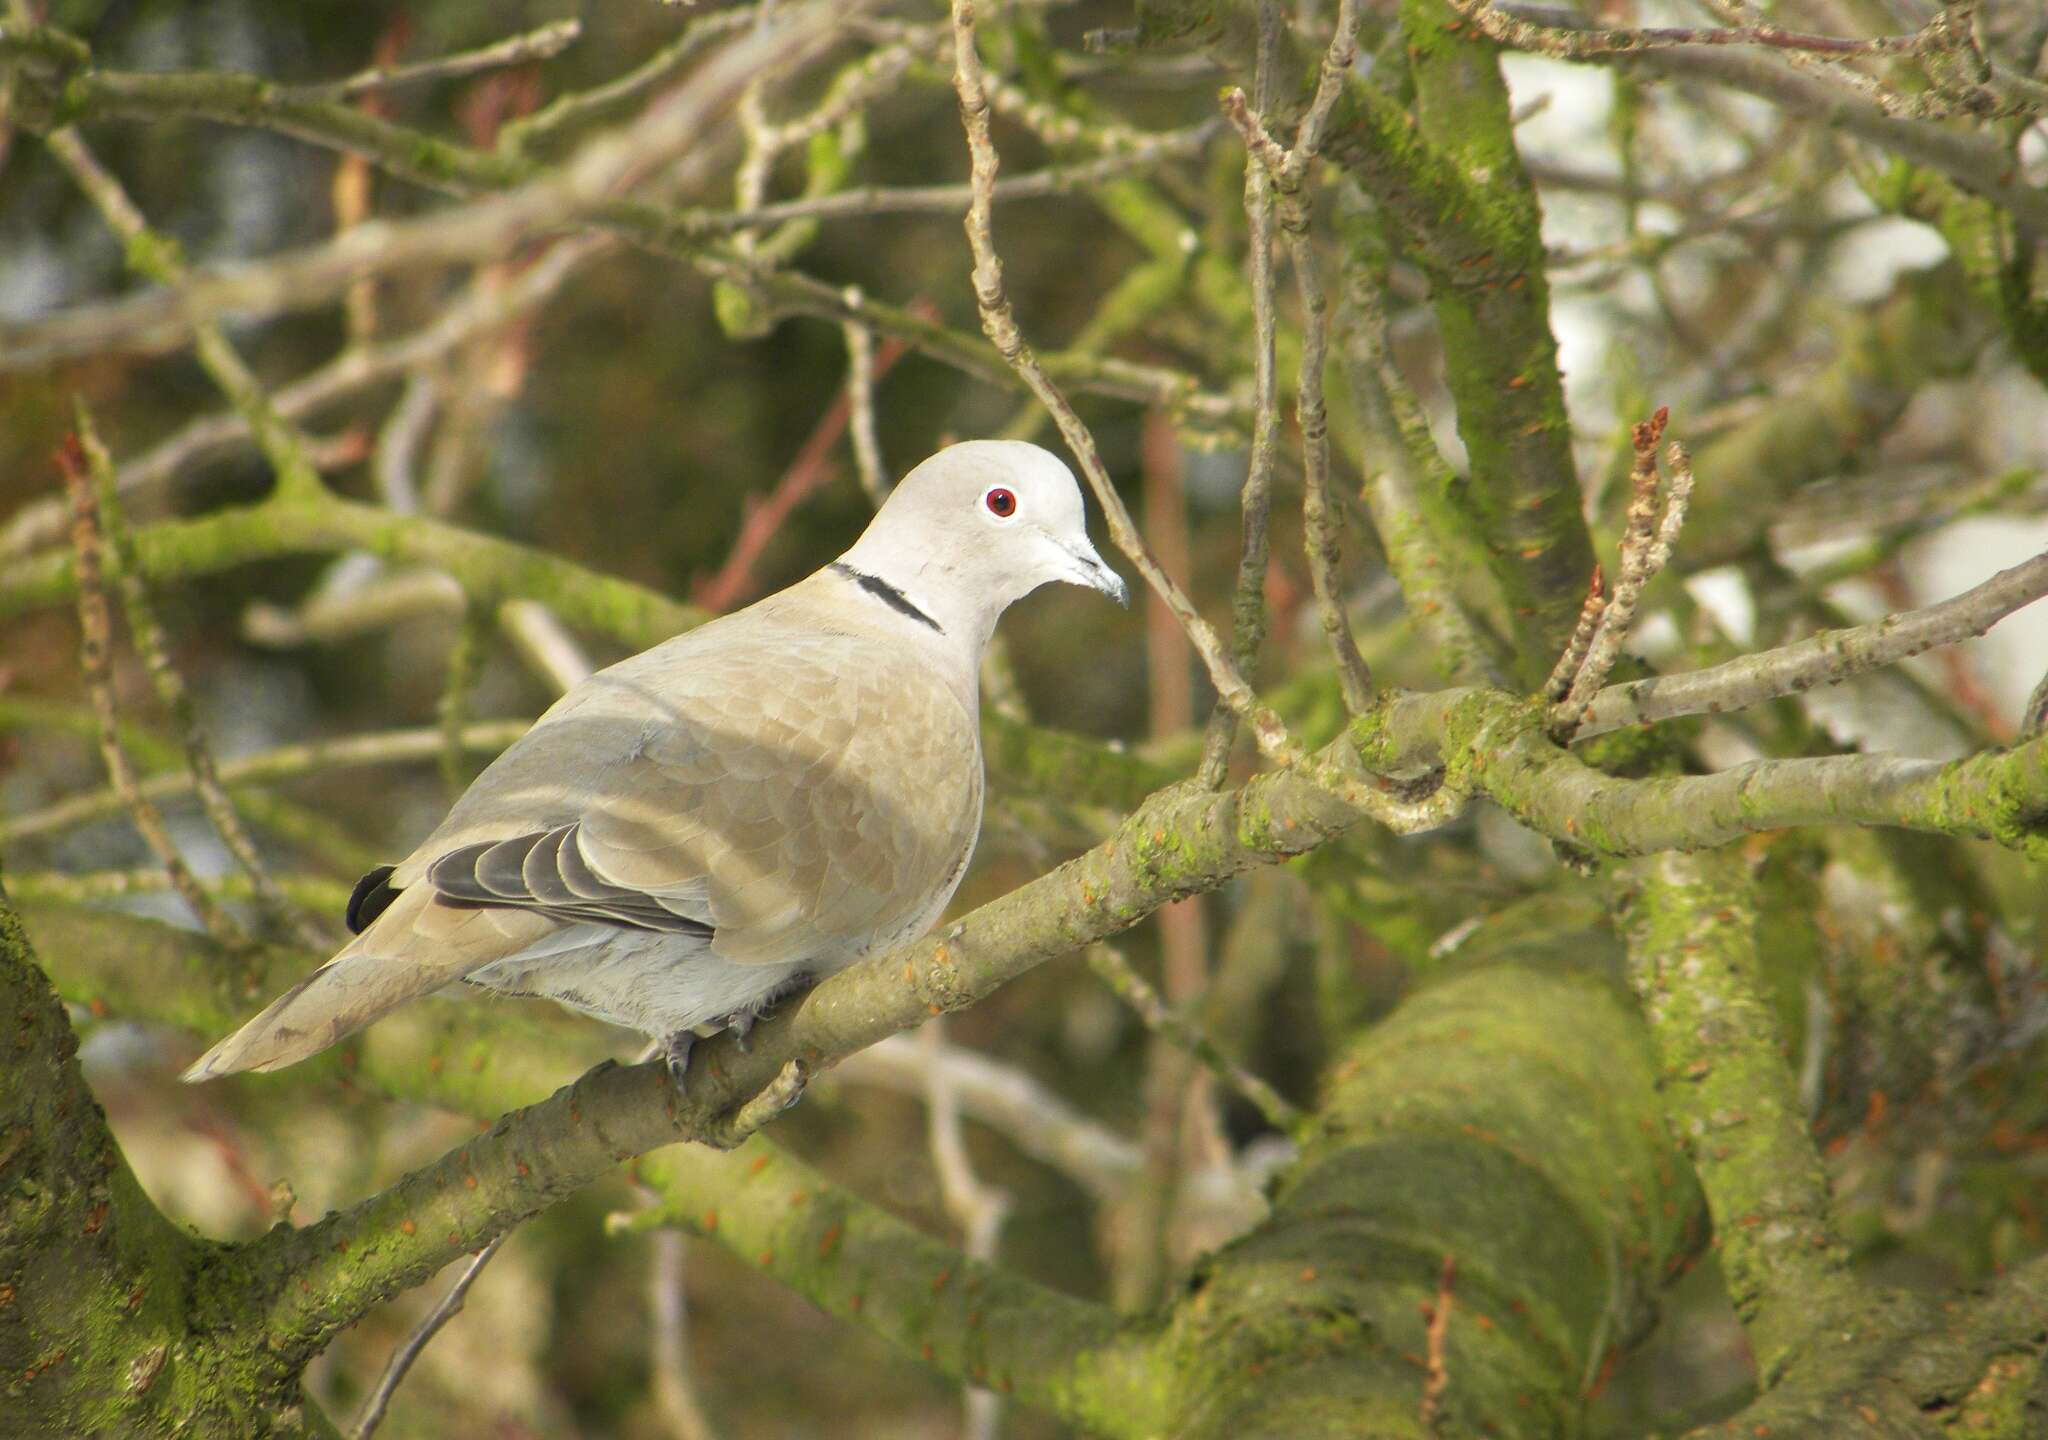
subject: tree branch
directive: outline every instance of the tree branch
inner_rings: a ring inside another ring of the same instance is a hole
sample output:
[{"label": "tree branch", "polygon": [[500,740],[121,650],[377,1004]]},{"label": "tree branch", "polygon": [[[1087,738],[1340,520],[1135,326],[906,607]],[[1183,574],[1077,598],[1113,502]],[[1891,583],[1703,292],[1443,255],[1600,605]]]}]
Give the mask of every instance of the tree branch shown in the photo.
[{"label": "tree branch", "polygon": [[1744,858],[1730,849],[1697,855],[1667,855],[1629,867],[1630,972],[1659,1054],[1661,1094],[1669,1125],[1695,1165],[1714,1221],[1718,1254],[1731,1299],[1746,1328],[1764,1389],[1775,1383],[1797,1348],[1814,1336],[1819,1319],[1862,1297],[1862,1288],[1848,1272],[1848,1250],[1833,1221],[1827,1181],[1759,967],[1756,902]]},{"label": "tree branch", "polygon": [[1579,739],[1678,716],[1738,710],[1777,697],[1843,681],[1933,649],[1987,633],[2000,620],[2048,594],[2048,552],[1998,574],[1963,594],[1918,610],[1891,615],[1862,626],[1826,631],[1804,640],[1702,670],[1624,683],[1600,691],[1587,708]]}]

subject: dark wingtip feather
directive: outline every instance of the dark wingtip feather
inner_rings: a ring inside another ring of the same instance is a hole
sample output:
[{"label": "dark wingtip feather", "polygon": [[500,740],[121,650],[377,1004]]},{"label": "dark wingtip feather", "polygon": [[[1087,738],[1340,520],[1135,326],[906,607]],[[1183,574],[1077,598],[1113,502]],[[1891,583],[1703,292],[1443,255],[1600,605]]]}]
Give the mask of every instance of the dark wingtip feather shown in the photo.
[{"label": "dark wingtip feather", "polygon": [[359,934],[392,904],[400,892],[387,884],[395,866],[385,865],[373,869],[360,878],[350,897],[345,912],[345,923],[350,933]]}]

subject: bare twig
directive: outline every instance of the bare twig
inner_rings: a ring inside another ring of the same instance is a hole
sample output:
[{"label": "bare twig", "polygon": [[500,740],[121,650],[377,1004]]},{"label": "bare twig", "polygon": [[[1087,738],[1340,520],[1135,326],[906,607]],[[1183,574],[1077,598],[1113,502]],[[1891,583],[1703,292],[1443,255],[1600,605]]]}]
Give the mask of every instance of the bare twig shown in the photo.
[{"label": "bare twig", "polygon": [[509,188],[479,195],[468,204],[403,220],[364,224],[329,241],[255,261],[198,270],[176,285],[66,311],[46,321],[1,329],[0,364],[19,370],[112,348],[160,349],[181,344],[198,326],[228,314],[271,314],[323,305],[363,277],[435,263],[484,260],[503,255],[524,238],[574,219],[589,217],[648,241],[669,231],[666,208],[615,196],[626,180],[692,151],[760,65],[823,49],[834,33],[830,15],[807,8],[797,17],[735,41],[624,131],[592,142],[566,163]]},{"label": "bare twig", "polygon": [[685,1282],[688,1238],[681,1230],[667,1228],[656,1230],[651,1238],[654,1261],[648,1278],[654,1325],[650,1342],[652,1382],[656,1403],[676,1440],[712,1440],[713,1433],[696,1395],[687,1348],[687,1318]]},{"label": "bare twig", "polygon": [[848,358],[846,395],[849,417],[848,428],[859,481],[872,506],[879,509],[891,487],[879,444],[874,394],[877,377],[872,330],[867,326],[850,320],[842,326]]},{"label": "bare twig", "polygon": [[[1636,424],[1630,433],[1634,455],[1630,474],[1631,494],[1622,540],[1618,578],[1612,595],[1594,623],[1593,632],[1564,697],[1552,710],[1553,733],[1563,742],[1579,732],[1587,708],[1615,666],[1630,631],[1643,592],[1669,560],[1687,512],[1693,481],[1689,458],[1675,443],[1669,452],[1673,478],[1660,508],[1657,449],[1669,417],[1668,409],[1660,408],[1647,420]],[[1566,652],[1579,648],[1576,630]]]},{"label": "bare twig", "polygon": [[[220,782],[233,789],[334,769],[432,760],[440,753],[445,739],[437,728],[418,728],[286,746],[224,762],[219,768]],[[111,789],[62,800],[41,810],[0,820],[0,843],[16,843],[118,813],[128,804],[121,790]],[[492,755],[506,747],[532,726],[529,720],[476,722],[463,728],[460,741],[471,754]],[[181,769],[140,780],[133,792],[151,803],[192,792],[194,782],[191,772]]]},{"label": "bare twig", "polygon": [[973,197],[964,226],[974,258],[973,281],[984,332],[998,352],[1050,412],[1104,512],[1114,542],[1173,611],[1203,661],[1220,697],[1250,723],[1262,751],[1281,764],[1297,764],[1302,754],[1275,712],[1260,702],[1216,634],[1149,551],[1102,465],[1093,437],[1027,345],[1008,299],[993,238],[991,210],[998,160],[990,135],[989,109],[976,42],[973,0],[953,0],[952,14],[955,43],[954,79],[970,153]]},{"label": "bare twig", "polygon": [[[1985,633],[2000,620],[2048,594],[2048,552],[1998,574],[1963,594],[1918,610],[1892,615],[1862,626],[1829,631],[1774,649],[1694,672],[1629,682],[1602,690],[1587,708],[1577,734],[1584,738],[1621,728],[1686,715],[1739,709],[1889,666],[1913,655]],[[2048,700],[2048,691],[2036,691],[2036,699]]]},{"label": "bare twig", "polygon": [[580,123],[614,111],[669,79],[710,42],[756,22],[758,15],[753,7],[742,6],[697,17],[677,38],[626,75],[587,90],[561,96],[531,116],[507,122],[499,131],[495,144],[502,154],[519,155],[531,150],[536,141],[554,137]]},{"label": "bare twig", "polygon": [[1908,35],[1860,38],[1803,33],[1761,23],[1718,28],[1680,27],[1649,27],[1630,29],[1569,29],[1545,26],[1506,12],[1486,0],[1450,0],[1451,6],[1493,40],[1518,49],[1531,50],[1565,60],[1681,46],[1742,45],[1801,52],[1833,59],[1916,54],[1926,49],[1931,27]]},{"label": "bare twig", "polygon": [[[1317,88],[1297,127],[1296,139],[1280,171],[1273,177],[1284,191],[1297,189],[1320,151],[1328,122],[1356,59],[1357,0],[1338,0],[1333,37],[1322,58],[1318,72]],[[1271,100],[1263,94],[1258,98],[1261,116],[1271,109]]]},{"label": "bare twig", "polygon": [[[1012,1205],[1007,1192],[982,1182],[973,1169],[967,1153],[959,1104],[950,1073],[942,1064],[928,1062],[925,1072],[929,1148],[945,1208],[961,1231],[963,1252],[972,1260],[994,1263],[1003,1225]],[[1001,1423],[1002,1397],[985,1387],[966,1387],[964,1440],[993,1440]],[[935,1062],[945,1045],[942,1018],[936,1017],[922,1029],[920,1040],[928,1061]]]},{"label": "bare twig", "polygon": [[[271,394],[272,407],[285,420],[297,420],[389,377],[429,365],[479,335],[548,300],[582,264],[617,247],[610,236],[598,235],[559,241],[499,288],[473,283],[419,330],[393,340],[345,349],[330,363]],[[152,448],[118,466],[117,488],[128,499],[170,480],[185,469],[225,453],[250,439],[249,421],[241,413],[231,410],[192,421]],[[0,555],[19,553],[63,538],[62,501],[26,505],[0,532]],[[311,460],[322,469],[361,458],[361,439],[348,436],[345,452],[332,442],[311,442]]]},{"label": "bare twig", "polygon": [[[687,234],[718,235],[797,220],[833,220],[897,214],[957,213],[973,200],[970,184],[938,184],[925,186],[867,187],[771,203],[759,203],[728,211],[695,209],[682,216],[678,227]],[[1068,195],[1160,165],[1165,160],[1197,155],[1216,132],[1216,125],[1205,124],[1161,135],[1159,145],[1150,151],[1120,153],[1092,161],[1054,166],[996,182],[991,199],[1003,202]]]},{"label": "bare twig", "polygon": [[550,608],[539,602],[521,599],[506,602],[498,611],[498,625],[530,668],[550,682],[557,694],[565,693],[593,673],[594,667],[580,643]]},{"label": "bare twig", "polygon": [[1328,427],[1324,393],[1324,373],[1328,350],[1328,302],[1320,281],[1313,243],[1307,232],[1307,215],[1298,192],[1283,195],[1281,215],[1304,315],[1303,348],[1297,388],[1297,420],[1301,429],[1304,458],[1304,524],[1307,558],[1325,637],[1337,665],[1341,692],[1350,714],[1362,714],[1372,703],[1374,690],[1371,672],[1352,635],[1339,590],[1340,559],[1339,520],[1332,503]]},{"label": "bare twig", "polygon": [[1424,1305],[1426,1332],[1425,1378],[1419,1408],[1419,1420],[1425,1432],[1434,1432],[1448,1383],[1447,1346],[1450,1318],[1453,1310],[1456,1267],[1454,1257],[1446,1253],[1441,1266],[1435,1300]]},{"label": "bare twig", "polygon": [[499,1251],[510,1233],[509,1228],[495,1237],[477,1253],[441,1300],[392,1355],[375,1388],[365,1402],[350,1433],[350,1440],[369,1440],[383,1420],[395,1391],[427,1344],[464,1306],[469,1290],[483,1269]]},{"label": "bare twig", "polygon": [[[161,894],[169,888],[169,879],[161,868],[152,867],[81,872],[65,871],[11,871],[7,877],[7,894],[15,903],[51,899],[81,905],[120,897]],[[343,912],[351,887],[337,881],[289,875],[278,882],[295,903],[312,910],[339,915]],[[245,875],[228,874],[204,883],[207,890],[225,899],[251,900],[255,894]],[[322,953],[331,947],[323,941]]]},{"label": "bare twig", "polygon": [[[1416,625],[1443,674],[1457,682],[1503,687],[1507,668],[1502,647],[1468,609],[1457,582],[1455,539],[1434,521],[1421,500],[1444,464],[1428,435],[1418,401],[1390,360],[1381,280],[1363,246],[1347,245],[1344,250],[1345,319],[1338,329],[1341,358],[1361,434],[1362,493],[1385,556]],[[1467,575],[1486,579],[1483,567],[1474,566]]]},{"label": "bare twig", "polygon": [[581,22],[564,18],[470,51],[404,65],[374,66],[341,80],[280,88],[285,97],[303,100],[347,100],[372,92],[431,81],[460,78],[489,70],[554,58],[581,37]]},{"label": "bare twig", "polygon": [[1608,602],[1604,587],[1604,572],[1596,562],[1579,618],[1569,641],[1540,692],[1546,703],[1556,704],[1564,700],[1574,680],[1583,666],[1594,635]]},{"label": "bare twig", "polygon": [[1023,1069],[1004,1064],[980,1052],[949,1045],[933,1049],[907,1035],[893,1035],[848,1058],[834,1072],[841,1080],[882,1085],[909,1094],[923,1093],[928,1068],[945,1068],[948,1086],[967,1115],[999,1133],[1024,1152],[1065,1173],[1098,1198],[1108,1198],[1128,1183],[1140,1163],[1135,1145],[1078,1110]]},{"label": "bare twig", "polygon": [[72,503],[78,586],[77,608],[81,630],[81,667],[98,725],[100,749],[113,787],[174,888],[211,935],[225,945],[239,948],[244,938],[233,921],[203,888],[178,850],[156,805],[140,790],[132,763],[118,735],[118,714],[111,672],[112,616],[106,592],[101,521],[82,446],[74,437],[56,456]]},{"label": "bare twig", "polygon": [[[1251,672],[1266,629],[1265,582],[1270,563],[1269,520],[1271,489],[1277,460],[1278,420],[1272,178],[1256,155],[1247,157],[1242,197],[1247,223],[1247,257],[1253,306],[1254,423],[1246,477],[1241,492],[1241,540],[1233,602],[1232,657],[1240,671]],[[1209,720],[1197,774],[1198,782],[1215,789],[1223,784],[1237,732],[1237,712],[1220,697]],[[1255,81],[1264,99],[1273,86],[1273,57],[1282,23],[1275,4],[1261,3]]]},{"label": "bare twig", "polygon": [[1290,1134],[1302,1119],[1302,1112],[1265,1081],[1228,1058],[1200,1028],[1168,1007],[1155,988],[1131,966],[1127,958],[1111,945],[1100,943],[1088,947],[1087,956],[1091,969],[1124,1000],[1147,1027],[1203,1064],[1223,1083],[1253,1105],[1270,1124]]},{"label": "bare twig", "polygon": [[[200,320],[191,327],[194,352],[215,385],[244,418],[274,472],[279,493],[293,496],[317,494],[323,486],[295,426],[277,414],[264,388],[216,323]],[[72,127],[64,127],[45,136],[46,147],[98,209],[108,225],[123,242],[129,268],[157,285],[176,286],[189,277],[174,241],[152,230],[117,179],[100,164]]]},{"label": "bare twig", "polygon": [[332,642],[395,627],[422,616],[460,617],[467,604],[461,584],[444,571],[421,567],[383,568],[374,558],[358,551],[341,557],[341,562],[330,567],[323,582],[295,605],[285,606],[261,601],[251,602],[242,615],[242,636],[254,645],[279,649]]},{"label": "bare twig", "polygon": [[110,456],[96,433],[82,397],[76,404],[77,438],[94,484],[99,521],[116,563],[115,575],[132,641],[169,716],[187,762],[202,809],[231,855],[251,880],[259,911],[269,925],[315,950],[324,946],[327,937],[297,910],[272,877],[220,779],[214,756],[199,725],[192,698],[174,661],[135,552],[134,540],[118,505]]},{"label": "bare twig", "polygon": [[[1264,5],[1256,81],[1258,114],[1254,116],[1241,89],[1226,92],[1222,106],[1248,148],[1246,210],[1253,217],[1255,317],[1264,316],[1258,355],[1267,368],[1258,392],[1262,416],[1272,408],[1272,281],[1270,247],[1273,200],[1262,188],[1277,192],[1278,221],[1288,247],[1303,313],[1303,349],[1297,380],[1296,412],[1303,443],[1305,551],[1322,626],[1338,670],[1341,692],[1348,710],[1357,715],[1370,705],[1373,692],[1370,671],[1349,629],[1339,591],[1340,544],[1330,493],[1330,464],[1324,380],[1328,351],[1328,307],[1309,230],[1309,208],[1303,186],[1355,53],[1356,16],[1352,0],[1340,0],[1333,38],[1320,66],[1317,90],[1298,125],[1293,148],[1284,150],[1265,128],[1262,118],[1273,106],[1271,70],[1279,14],[1272,4]],[[1267,218],[1263,227],[1256,222],[1255,210],[1263,208]],[[1254,464],[1258,453],[1255,429]]]}]

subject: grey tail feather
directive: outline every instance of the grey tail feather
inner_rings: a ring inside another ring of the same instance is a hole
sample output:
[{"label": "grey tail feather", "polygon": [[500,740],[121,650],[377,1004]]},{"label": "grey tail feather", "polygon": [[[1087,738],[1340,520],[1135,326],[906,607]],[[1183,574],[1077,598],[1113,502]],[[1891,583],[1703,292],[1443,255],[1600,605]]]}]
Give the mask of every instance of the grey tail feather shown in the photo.
[{"label": "grey tail feather", "polygon": [[216,1045],[185,1071],[181,1079],[191,1083],[245,1071],[269,1071],[297,1063],[362,1029],[402,1003],[441,986],[457,976],[420,960],[406,951],[403,934],[386,937],[386,947],[372,950],[373,936],[366,932]]},{"label": "grey tail feather", "polygon": [[305,1027],[284,1023],[286,1012],[341,962],[340,958],[328,962],[285,992],[230,1035],[218,1042],[180,1075],[184,1083],[195,1083],[247,1070],[268,1071],[308,1057],[345,1033],[324,1025]]}]

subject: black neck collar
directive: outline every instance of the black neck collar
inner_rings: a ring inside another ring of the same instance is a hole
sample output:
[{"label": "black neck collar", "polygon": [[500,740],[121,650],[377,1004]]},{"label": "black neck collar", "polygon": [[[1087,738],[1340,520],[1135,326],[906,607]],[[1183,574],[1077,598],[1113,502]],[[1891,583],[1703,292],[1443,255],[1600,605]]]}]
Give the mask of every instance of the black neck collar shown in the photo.
[{"label": "black neck collar", "polygon": [[859,570],[843,561],[832,563],[829,568],[855,583],[864,591],[875,597],[895,611],[930,628],[941,635],[945,633],[941,625],[912,602],[903,591],[878,576]]}]

